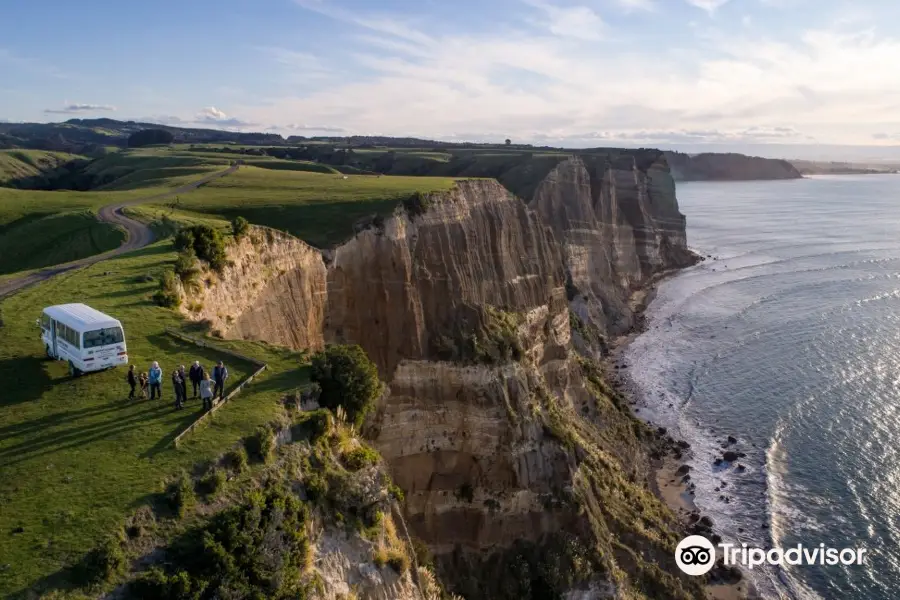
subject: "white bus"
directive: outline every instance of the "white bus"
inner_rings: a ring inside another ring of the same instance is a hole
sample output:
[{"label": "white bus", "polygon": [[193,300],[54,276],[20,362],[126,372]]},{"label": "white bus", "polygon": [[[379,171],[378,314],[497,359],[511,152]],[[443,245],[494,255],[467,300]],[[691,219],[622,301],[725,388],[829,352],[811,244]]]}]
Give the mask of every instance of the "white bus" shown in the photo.
[{"label": "white bus", "polygon": [[129,363],[122,325],[119,321],[84,304],[53,305],[44,309],[39,323],[42,331],[41,338],[46,348],[47,355],[53,359],[67,361],[71,375],[76,376],[84,372],[97,371]]}]

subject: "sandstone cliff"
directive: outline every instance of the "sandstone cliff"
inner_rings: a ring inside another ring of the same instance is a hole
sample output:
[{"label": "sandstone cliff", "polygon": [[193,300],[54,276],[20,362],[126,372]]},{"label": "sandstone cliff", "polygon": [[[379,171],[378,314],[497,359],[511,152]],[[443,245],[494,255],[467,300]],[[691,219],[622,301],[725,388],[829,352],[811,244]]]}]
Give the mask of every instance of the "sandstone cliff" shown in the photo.
[{"label": "sandstone cliff", "polygon": [[373,359],[390,388],[365,430],[406,495],[405,514],[413,534],[429,545],[447,586],[470,599],[576,594],[580,597],[693,597],[697,585],[678,575],[670,555],[677,537],[674,517],[646,490],[648,432],[603,382],[591,361],[574,353],[573,330],[585,351],[602,345],[602,336],[623,332],[634,321],[626,303],[629,293],[663,271],[692,262],[666,161],[659,152],[578,155],[555,165],[525,202],[492,179],[460,181],[454,191],[418,199],[323,256],[284,234],[258,232],[231,251],[235,265],[203,291],[193,317],[209,319],[225,337],[252,337],[312,350],[331,342],[359,343]]},{"label": "sandstone cliff", "polygon": [[795,179],[802,178],[801,174],[792,164],[785,160],[756,157],[733,153],[704,153],[691,155],[675,152],[666,152],[666,158],[671,168],[672,174],[676,181],[722,181]]}]

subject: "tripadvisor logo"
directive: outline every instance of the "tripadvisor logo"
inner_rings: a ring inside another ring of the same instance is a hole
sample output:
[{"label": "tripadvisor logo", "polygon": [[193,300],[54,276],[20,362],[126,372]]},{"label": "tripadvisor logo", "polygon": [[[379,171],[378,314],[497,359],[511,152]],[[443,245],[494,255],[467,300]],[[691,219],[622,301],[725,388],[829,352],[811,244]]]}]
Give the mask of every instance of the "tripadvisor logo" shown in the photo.
[{"label": "tripadvisor logo", "polygon": [[702,575],[711,570],[715,562],[715,548],[711,541],[702,536],[692,535],[683,539],[676,547],[675,556],[677,565],[684,573],[694,576]]},{"label": "tripadvisor logo", "polygon": [[[729,566],[741,565],[750,569],[764,565],[811,565],[832,566],[840,564],[845,565],[863,565],[866,548],[846,548],[840,549],[826,547],[823,543],[816,546],[806,546],[801,544],[788,548],[774,548],[766,549],[750,547],[745,543],[739,547],[730,543],[721,543],[720,547],[724,565]],[[703,536],[691,535],[680,541],[675,550],[676,565],[685,573],[694,576],[703,575],[711,570],[716,560],[716,549],[712,542]]]}]

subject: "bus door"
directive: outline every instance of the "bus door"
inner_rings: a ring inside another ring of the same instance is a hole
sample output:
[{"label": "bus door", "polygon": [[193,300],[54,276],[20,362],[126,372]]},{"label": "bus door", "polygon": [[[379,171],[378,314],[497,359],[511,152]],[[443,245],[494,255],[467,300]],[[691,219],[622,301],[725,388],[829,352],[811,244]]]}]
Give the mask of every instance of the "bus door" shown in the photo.
[{"label": "bus door", "polygon": [[55,319],[51,319],[51,327],[50,332],[52,343],[52,353],[55,359],[59,359],[58,349],[56,323]]}]

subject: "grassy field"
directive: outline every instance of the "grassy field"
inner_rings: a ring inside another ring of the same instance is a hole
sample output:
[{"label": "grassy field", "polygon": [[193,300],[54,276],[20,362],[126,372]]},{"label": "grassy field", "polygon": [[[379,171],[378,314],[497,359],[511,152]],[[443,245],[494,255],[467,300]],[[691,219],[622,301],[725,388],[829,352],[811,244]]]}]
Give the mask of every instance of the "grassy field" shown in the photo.
[{"label": "grassy field", "polygon": [[[169,376],[173,367],[198,359],[208,367],[221,357],[229,367],[232,386],[252,370],[252,366],[210,350],[180,342],[164,334],[164,327],[183,325],[177,313],[152,305],[150,298],[164,269],[175,260],[170,241],[41,283],[0,303],[0,381],[4,382],[0,402],[0,558],[0,582],[0,598],[19,592],[77,562],[100,538],[121,523],[126,515],[161,490],[163,480],[192,465],[215,457],[278,413],[281,394],[307,383],[308,373],[298,354],[250,342],[218,342],[269,363],[269,370],[217,414],[211,424],[193,434],[176,451],[171,444],[173,437],[199,414],[199,401],[190,401],[184,411],[175,412]],[[71,378],[64,363],[46,360],[34,321],[45,304],[81,301],[121,319],[125,328],[130,361],[143,371],[156,359],[165,370],[163,402],[128,401],[123,368]],[[146,283],[138,278],[149,274],[157,280]]]},{"label": "grassy field", "polygon": [[183,217],[189,217],[191,213],[209,215],[227,219],[243,216],[253,223],[285,230],[317,247],[329,247],[352,236],[354,223],[361,218],[374,214],[389,214],[402,199],[417,191],[425,192],[451,189],[455,180],[449,178],[337,175],[290,171],[278,171],[248,166],[225,178],[217,180],[189,194],[179,197],[178,202],[161,203],[141,210],[152,219],[174,210]]},{"label": "grassy field", "polygon": [[67,153],[37,150],[13,149],[15,150],[0,150],[0,185],[15,180],[37,176],[44,172],[54,169],[61,165],[74,160],[85,159],[85,157]]}]

